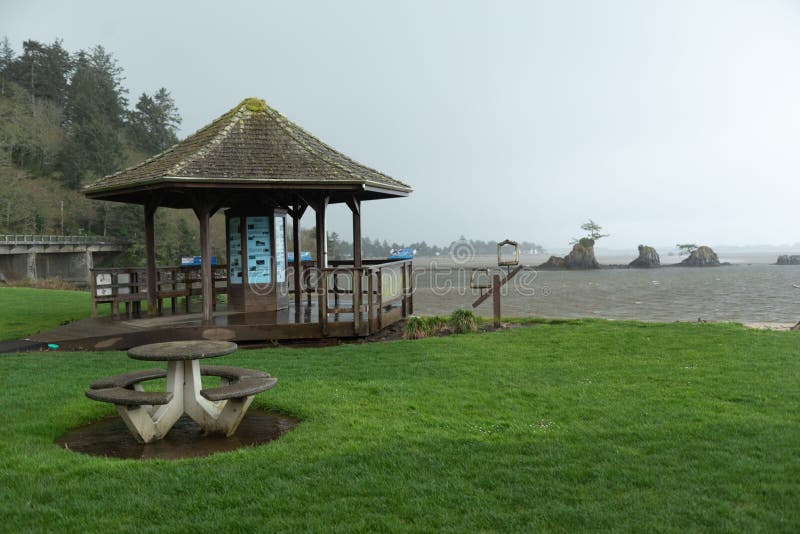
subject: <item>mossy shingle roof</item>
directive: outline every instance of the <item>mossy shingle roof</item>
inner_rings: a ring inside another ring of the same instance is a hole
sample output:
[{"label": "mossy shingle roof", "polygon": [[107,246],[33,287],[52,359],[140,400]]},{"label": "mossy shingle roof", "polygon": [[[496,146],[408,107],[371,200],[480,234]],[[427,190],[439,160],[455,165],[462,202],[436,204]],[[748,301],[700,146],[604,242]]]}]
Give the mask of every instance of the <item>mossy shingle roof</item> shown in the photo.
[{"label": "mossy shingle roof", "polygon": [[169,149],[139,164],[103,178],[85,187],[84,193],[91,198],[110,198],[119,193],[172,184],[217,184],[221,187],[234,184],[259,186],[261,184],[290,189],[294,186],[317,186],[321,188],[351,185],[379,189],[391,196],[401,196],[412,192],[408,185],[351,159],[330,147],[258,99],[247,99],[232,110]]}]

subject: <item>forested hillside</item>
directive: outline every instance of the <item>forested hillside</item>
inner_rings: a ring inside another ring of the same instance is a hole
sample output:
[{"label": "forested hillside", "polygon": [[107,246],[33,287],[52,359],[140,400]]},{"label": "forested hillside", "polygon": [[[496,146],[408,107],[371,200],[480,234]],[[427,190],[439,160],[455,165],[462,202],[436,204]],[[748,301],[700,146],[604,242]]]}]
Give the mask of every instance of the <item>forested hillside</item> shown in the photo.
[{"label": "forested hillside", "polygon": [[[182,118],[168,90],[162,87],[131,100],[124,85],[124,71],[112,54],[99,45],[87,50],[68,51],[59,39],[49,44],[28,40],[16,51],[5,37],[0,43],[0,213],[0,233],[87,235],[111,236],[130,241],[132,245],[128,260],[137,260],[142,240],[142,207],[86,200],[80,192],[81,185],[140,161],[167,148],[177,141],[177,128]],[[173,264],[179,255],[193,253],[195,246],[194,231],[188,214],[172,210],[159,210],[157,220],[159,262]]]}]

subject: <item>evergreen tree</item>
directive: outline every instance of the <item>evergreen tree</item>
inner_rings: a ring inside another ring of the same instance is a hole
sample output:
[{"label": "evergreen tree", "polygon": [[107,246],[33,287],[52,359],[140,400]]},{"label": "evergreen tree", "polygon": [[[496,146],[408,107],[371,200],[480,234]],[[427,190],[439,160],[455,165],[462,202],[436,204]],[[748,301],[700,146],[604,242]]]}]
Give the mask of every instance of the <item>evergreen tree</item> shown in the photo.
[{"label": "evergreen tree", "polygon": [[37,99],[47,99],[60,106],[65,105],[68,81],[72,67],[71,55],[63,48],[61,40],[57,39],[49,45],[33,40],[24,40],[22,55],[12,61],[9,69],[11,79],[27,90],[31,98],[31,105],[35,105]]},{"label": "evergreen tree", "polygon": [[126,113],[126,90],[122,86],[122,70],[117,64],[115,59],[100,46],[96,46],[88,53],[81,51],[78,55],[68,91],[68,98],[65,114],[67,137],[59,158],[62,175],[67,187],[75,189],[87,178],[103,176],[118,170],[123,161],[123,145],[119,135]]},{"label": "evergreen tree", "polygon": [[101,46],[95,46],[89,53],[82,51],[78,53],[67,93],[68,101],[65,110],[65,118],[68,125],[85,123],[94,120],[100,120],[116,128],[122,127],[126,116],[127,90],[122,85],[122,68],[117,65],[116,59]]},{"label": "evergreen tree", "polygon": [[0,44],[0,97],[5,97],[8,83],[12,81],[10,70],[15,57],[15,53],[11,47],[7,36],[5,36]]},{"label": "evergreen tree", "polygon": [[181,121],[177,108],[169,92],[162,86],[153,97],[143,93],[140,97],[135,109],[130,115],[129,127],[131,140],[140,148],[150,155],[162,152],[177,142],[177,128]]}]

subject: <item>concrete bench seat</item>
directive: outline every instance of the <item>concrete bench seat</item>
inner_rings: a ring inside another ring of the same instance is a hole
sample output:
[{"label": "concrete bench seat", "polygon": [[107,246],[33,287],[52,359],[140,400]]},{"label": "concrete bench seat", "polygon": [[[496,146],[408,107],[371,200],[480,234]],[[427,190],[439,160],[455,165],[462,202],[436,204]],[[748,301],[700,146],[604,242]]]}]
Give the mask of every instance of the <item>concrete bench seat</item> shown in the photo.
[{"label": "concrete bench seat", "polygon": [[167,377],[167,373],[165,369],[150,369],[146,370],[134,371],[99,379],[90,384],[90,389],[104,389],[116,387],[125,388],[129,388],[140,382]]},{"label": "concrete bench seat", "polygon": [[241,380],[249,378],[268,378],[271,376],[267,373],[259,370],[248,369],[236,367],[228,366],[201,365],[200,368],[201,375],[206,376],[215,376],[227,379],[232,381]]},{"label": "concrete bench seat", "polygon": [[245,378],[233,383],[214,388],[204,389],[199,392],[206,399],[213,402],[234,399],[240,399],[252,396],[272,388],[277,383],[277,379],[268,376],[266,377],[261,376]]},{"label": "concrete bench seat", "polygon": [[150,392],[133,390],[120,387],[112,387],[101,389],[91,389],[86,392],[86,396],[93,400],[104,402],[112,403],[119,406],[144,406],[163,405],[167,404],[173,399],[173,392]]}]

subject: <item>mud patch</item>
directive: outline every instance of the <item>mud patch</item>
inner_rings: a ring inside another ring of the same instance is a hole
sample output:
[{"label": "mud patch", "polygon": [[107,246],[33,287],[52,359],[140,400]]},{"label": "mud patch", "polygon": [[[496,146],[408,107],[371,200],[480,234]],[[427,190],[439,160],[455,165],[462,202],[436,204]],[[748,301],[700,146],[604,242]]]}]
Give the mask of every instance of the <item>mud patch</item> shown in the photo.
[{"label": "mud patch", "polygon": [[89,455],[129,459],[150,460],[173,460],[208,456],[220,452],[228,452],[244,447],[251,447],[261,445],[279,438],[298,425],[298,419],[280,413],[250,408],[234,435],[230,437],[218,435],[205,435],[200,427],[187,416],[181,417],[164,439],[148,444],[139,443],[134,439],[121,419],[117,416],[111,416],[71,430],[56,440],[56,444],[68,450]]}]

